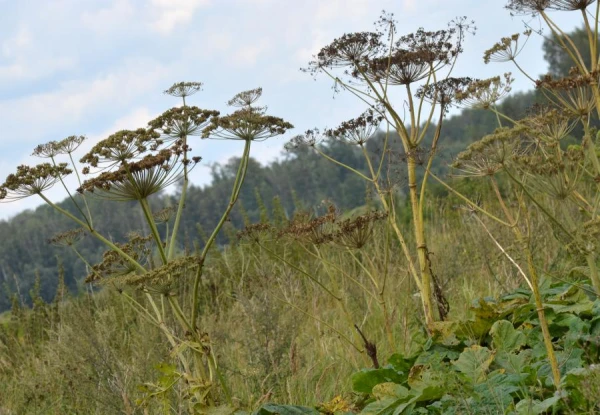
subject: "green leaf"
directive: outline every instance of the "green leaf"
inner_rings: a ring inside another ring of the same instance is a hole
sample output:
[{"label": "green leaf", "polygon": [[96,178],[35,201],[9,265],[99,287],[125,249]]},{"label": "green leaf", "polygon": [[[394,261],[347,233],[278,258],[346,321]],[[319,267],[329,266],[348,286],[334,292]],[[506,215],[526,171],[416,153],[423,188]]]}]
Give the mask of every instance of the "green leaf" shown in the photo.
[{"label": "green leaf", "polygon": [[366,415],[392,415],[401,414],[404,409],[412,403],[406,402],[411,398],[412,394],[405,397],[396,399],[394,398],[388,398],[376,401],[371,403],[364,408],[361,412],[361,414]]},{"label": "green leaf", "polygon": [[384,368],[376,369],[364,369],[352,375],[352,387],[355,392],[364,393],[372,393],[373,387],[379,384],[388,382],[401,383],[406,380],[407,376],[401,372],[399,372],[389,366]]},{"label": "green leaf", "polygon": [[254,415],[319,415],[319,412],[314,408],[305,407],[301,406],[287,405],[281,405],[269,403],[262,406],[252,414]]},{"label": "green leaf", "polygon": [[548,410],[556,403],[560,400],[560,396],[555,396],[542,401],[529,398],[520,401],[516,406],[517,414],[522,415],[536,415],[544,413]]},{"label": "green leaf", "polygon": [[513,352],[519,350],[526,342],[526,337],[524,333],[515,329],[510,321],[500,320],[493,325],[490,331],[493,340],[493,344],[496,350],[506,352]]},{"label": "green leaf", "polygon": [[391,382],[385,382],[377,385],[373,387],[372,393],[378,400],[382,400],[388,398],[392,398],[397,399],[407,397],[409,394],[409,390],[405,387],[401,385]]},{"label": "green leaf", "polygon": [[485,374],[489,368],[494,359],[494,353],[490,351],[487,347],[483,347],[476,345],[470,347],[465,349],[458,359],[453,363],[456,369],[465,375],[468,379],[474,383],[479,383],[485,378]]}]

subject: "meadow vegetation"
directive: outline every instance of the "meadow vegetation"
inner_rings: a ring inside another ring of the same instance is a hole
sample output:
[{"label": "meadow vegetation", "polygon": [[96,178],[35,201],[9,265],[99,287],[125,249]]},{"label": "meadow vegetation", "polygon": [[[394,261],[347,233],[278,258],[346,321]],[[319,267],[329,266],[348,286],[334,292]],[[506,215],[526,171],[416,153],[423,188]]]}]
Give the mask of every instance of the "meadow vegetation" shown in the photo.
[{"label": "meadow vegetation", "polygon": [[[120,131],[97,143],[86,155],[74,157],[85,136],[72,136],[35,147],[34,154],[47,160],[35,166],[21,166],[0,185],[0,200],[40,197],[49,205],[40,214],[49,215],[37,232],[61,231],[45,237],[65,254],[21,288],[18,275],[4,287],[12,307],[0,319],[0,414],[26,413],[227,414],[482,414],[600,413],[600,272],[598,268],[600,225],[599,78],[598,23],[600,4],[594,0],[510,0],[506,7],[513,14],[537,17],[545,26],[545,53],[552,69],[543,77],[524,72],[517,59],[530,36],[542,35],[536,27],[502,38],[485,53],[484,62],[512,64],[515,72],[487,79],[453,76],[456,63],[476,26],[465,18],[453,19],[444,30],[399,34],[393,16],[383,13],[372,32],[346,33],[323,47],[304,70],[308,76],[329,77],[337,90],[365,103],[365,112],[333,129],[312,129],[288,141],[289,161],[269,167],[275,171],[308,168],[319,172],[305,188],[294,188],[289,180],[283,197],[265,199],[256,177],[269,177],[251,158],[252,143],[284,135],[294,126],[260,106],[261,87],[236,94],[229,103],[234,110],[228,115],[191,105],[201,82],[178,82],[164,92],[182,101],[140,129]],[[200,160],[191,147],[200,139],[240,140],[244,146],[242,155],[214,172],[213,190],[198,193],[187,176]],[[583,28],[567,34],[552,19],[554,13],[580,14]],[[105,217],[107,203],[131,218],[129,228],[111,228]],[[201,197],[214,199],[207,221],[185,218]],[[509,97],[515,75],[530,79],[536,92]],[[45,195],[52,186],[64,186],[70,198],[58,204]],[[464,108],[462,123],[446,116],[453,106]],[[79,188],[68,189],[63,178],[75,174]],[[44,287],[52,272],[55,289],[52,298]],[[175,182],[180,188],[174,197],[161,192]],[[465,133],[464,119],[482,123]],[[457,149],[457,130],[470,138]],[[325,199],[318,203],[306,195],[312,189]]]}]

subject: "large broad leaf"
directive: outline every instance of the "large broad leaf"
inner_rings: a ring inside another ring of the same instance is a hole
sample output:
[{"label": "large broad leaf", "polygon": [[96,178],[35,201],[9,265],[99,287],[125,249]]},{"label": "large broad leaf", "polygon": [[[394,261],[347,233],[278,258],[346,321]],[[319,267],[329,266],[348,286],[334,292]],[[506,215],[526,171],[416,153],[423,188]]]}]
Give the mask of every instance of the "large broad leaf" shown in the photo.
[{"label": "large broad leaf", "polygon": [[458,360],[453,363],[456,369],[465,375],[467,379],[474,383],[478,383],[484,380],[486,373],[494,359],[494,353],[486,347],[482,347],[477,345],[473,345],[462,352]]},{"label": "large broad leaf", "polygon": [[536,415],[545,413],[549,409],[560,400],[560,396],[555,396],[542,401],[529,398],[520,401],[516,406],[516,410],[517,414],[522,415]]},{"label": "large broad leaf", "polygon": [[494,346],[497,351],[506,352],[513,352],[519,350],[526,342],[526,336],[522,331],[516,330],[511,322],[504,320],[500,320],[495,323],[490,330],[492,337]]},{"label": "large broad leaf", "polygon": [[410,401],[411,397],[410,394],[408,397],[396,399],[392,398],[388,398],[381,400],[373,402],[368,405],[361,411],[361,415],[397,415],[401,414],[409,407],[414,407],[415,403]]},{"label": "large broad leaf", "polygon": [[319,412],[314,408],[305,407],[301,406],[287,405],[280,405],[268,403],[262,406],[256,411],[252,415],[319,415]]},{"label": "large broad leaf", "polygon": [[372,393],[373,387],[379,384],[388,382],[401,383],[406,380],[406,374],[397,371],[391,367],[384,367],[386,368],[374,369],[364,369],[352,375],[352,387],[355,392],[364,393]]}]

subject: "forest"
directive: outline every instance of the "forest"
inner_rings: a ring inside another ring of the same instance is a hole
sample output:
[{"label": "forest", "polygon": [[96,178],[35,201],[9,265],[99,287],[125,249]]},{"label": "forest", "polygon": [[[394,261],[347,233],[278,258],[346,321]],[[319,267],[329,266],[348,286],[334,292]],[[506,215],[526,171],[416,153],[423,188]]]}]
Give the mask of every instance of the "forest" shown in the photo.
[{"label": "forest", "polygon": [[[454,68],[475,28],[471,21],[457,17],[445,29],[428,28],[402,34],[392,16],[383,12],[371,31],[340,34],[301,69],[306,75],[331,79],[337,90],[365,103],[364,113],[333,128],[316,128],[291,137],[292,122],[270,114],[277,110],[261,106],[262,88],[240,92],[229,101],[230,114],[193,106],[202,82],[176,82],[164,92],[180,103],[136,130],[118,130],[83,154],[79,150],[86,137],[74,136],[38,145],[33,151],[41,164],[15,166],[14,173],[0,180],[0,202],[40,197],[46,204],[0,223],[0,414],[190,414],[323,415],[370,414],[600,414],[600,218],[600,100],[599,3],[594,0],[508,0],[506,13],[537,18],[546,25],[543,33],[528,27],[489,46],[481,64],[509,63],[513,72],[486,79],[454,77]],[[244,153],[212,168],[210,185],[199,187],[189,180],[189,172],[201,161],[190,144],[199,139],[241,141]],[[526,74],[518,63],[530,36],[542,36],[548,73]],[[252,157],[252,143],[282,136],[290,137],[279,160],[263,166]],[[582,19],[578,29],[565,33],[552,18],[558,13],[577,14]],[[531,80],[531,91],[511,93],[511,85],[517,76]],[[45,196],[52,186],[64,186],[70,196],[59,202]],[[66,188],[64,177],[76,176],[79,188]]]}]

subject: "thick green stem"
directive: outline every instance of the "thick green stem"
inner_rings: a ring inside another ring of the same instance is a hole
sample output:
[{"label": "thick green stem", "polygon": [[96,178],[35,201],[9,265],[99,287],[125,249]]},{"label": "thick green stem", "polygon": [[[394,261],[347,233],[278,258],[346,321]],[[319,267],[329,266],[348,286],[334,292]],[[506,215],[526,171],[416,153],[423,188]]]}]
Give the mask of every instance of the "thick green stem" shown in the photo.
[{"label": "thick green stem", "polygon": [[167,264],[168,260],[165,252],[163,242],[158,231],[156,224],[152,215],[151,209],[146,198],[139,200],[141,206],[146,220],[149,226],[154,239],[159,251],[163,264]]},{"label": "thick green stem", "polygon": [[228,218],[236,202],[243,184],[247,172],[248,162],[250,152],[251,140],[246,140],[244,150],[236,176],[229,202],[220,220],[207,240],[198,260],[199,264],[195,278],[193,288],[192,310],[192,314],[190,318],[191,324],[195,328],[199,303],[198,298],[200,281],[202,274],[204,264],[207,255],[219,232]]}]

